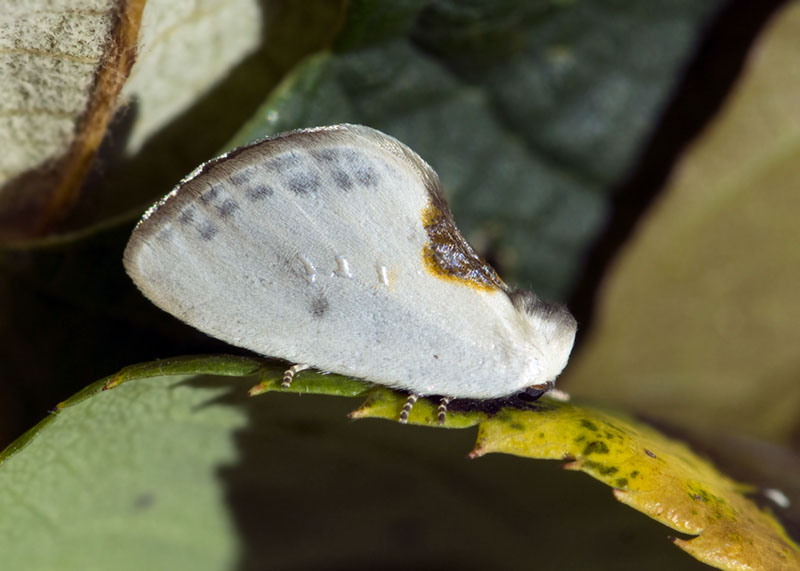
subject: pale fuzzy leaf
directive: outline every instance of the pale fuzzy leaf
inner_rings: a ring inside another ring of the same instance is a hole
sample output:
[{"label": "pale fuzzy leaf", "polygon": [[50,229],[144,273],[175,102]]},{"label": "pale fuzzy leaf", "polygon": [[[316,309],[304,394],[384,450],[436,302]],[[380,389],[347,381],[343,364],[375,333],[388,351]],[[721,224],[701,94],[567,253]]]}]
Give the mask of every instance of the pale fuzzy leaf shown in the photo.
[{"label": "pale fuzzy leaf", "polygon": [[[121,61],[109,55],[113,47],[118,3],[107,0],[57,0],[52,2],[15,0],[4,4],[0,20],[0,145],[4,150],[0,159],[0,237],[35,234],[52,219],[61,206],[74,200],[75,187],[86,172],[86,153],[93,153],[99,138],[81,140],[85,130],[96,126],[104,130],[109,114],[108,106],[94,104],[96,100],[105,95],[100,88],[104,83],[113,93],[114,75],[126,71],[117,68]],[[137,17],[135,6],[132,15],[134,27]]]},{"label": "pale fuzzy leaf", "polygon": [[136,105],[137,117],[127,141],[126,152],[134,154],[152,134],[190,106],[200,96],[224,76],[239,61],[258,47],[262,39],[263,8],[257,0],[235,0],[223,2],[216,0],[149,0],[143,13],[139,34],[137,59],[121,95],[124,103]]},{"label": "pale fuzzy leaf", "polygon": [[28,169],[65,153],[74,136],[78,121],[90,102],[95,75],[101,63],[112,32],[114,3],[103,0],[67,0],[42,2],[28,1],[5,1],[0,19],[0,138],[4,151],[0,157],[0,181],[5,181],[19,175]]},{"label": "pale fuzzy leaf", "polygon": [[[30,237],[49,231],[73,206],[110,120],[121,104],[133,106],[134,127],[126,142],[128,151],[134,153],[148,137],[186,108],[227,73],[232,66],[260,44],[263,18],[258,0],[210,1],[127,0],[123,2],[107,0],[58,0],[54,2],[11,2],[0,16],[0,146],[7,150],[0,158],[0,239]],[[119,96],[134,63],[132,81]]]}]

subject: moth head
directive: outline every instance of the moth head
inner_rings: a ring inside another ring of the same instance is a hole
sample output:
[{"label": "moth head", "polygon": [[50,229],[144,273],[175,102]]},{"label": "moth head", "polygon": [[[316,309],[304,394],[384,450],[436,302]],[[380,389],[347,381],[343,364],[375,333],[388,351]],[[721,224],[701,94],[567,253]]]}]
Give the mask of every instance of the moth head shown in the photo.
[{"label": "moth head", "polygon": [[574,342],[577,326],[577,322],[565,306],[548,302],[538,298],[533,292],[518,290],[509,294],[512,303],[519,313],[524,323],[525,328],[533,343],[539,350],[539,374],[532,384],[534,389],[541,385],[548,383],[552,384],[567,364]]}]

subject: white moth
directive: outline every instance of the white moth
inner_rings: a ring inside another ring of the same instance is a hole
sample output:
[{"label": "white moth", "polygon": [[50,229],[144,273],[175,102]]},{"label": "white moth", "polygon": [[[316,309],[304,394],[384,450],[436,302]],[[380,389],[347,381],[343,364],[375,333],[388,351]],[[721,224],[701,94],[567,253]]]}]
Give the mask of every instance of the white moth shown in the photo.
[{"label": "white moth", "polygon": [[574,341],[576,322],[565,308],[545,302],[529,291],[511,290],[463,239],[444,200],[438,176],[428,164],[401,142],[374,129],[355,125],[342,125],[282,133],[230,152],[199,167],[145,214],[132,235],[124,254],[125,269],[142,292],[160,308],[213,337],[252,351],[298,363],[284,375],[287,385],[298,371],[311,367],[363,379],[411,393],[400,419],[404,422],[418,396],[441,396],[439,419],[443,423],[447,404],[451,398],[490,399],[527,390],[537,396],[547,391],[566,364]]}]

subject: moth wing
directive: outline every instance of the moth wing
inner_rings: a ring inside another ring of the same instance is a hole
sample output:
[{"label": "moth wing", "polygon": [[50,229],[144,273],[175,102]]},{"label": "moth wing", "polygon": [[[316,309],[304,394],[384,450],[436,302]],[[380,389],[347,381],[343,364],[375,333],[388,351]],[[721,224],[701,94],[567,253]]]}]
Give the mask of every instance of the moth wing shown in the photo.
[{"label": "moth wing", "polygon": [[[500,283],[461,276],[451,268],[431,267],[431,249],[447,252],[468,245],[447,242],[462,240],[444,203],[435,172],[412,151],[394,139],[367,127],[345,125],[292,132],[237,149],[200,167],[146,214],[132,235],[124,256],[126,269],[142,292],[161,308],[213,337],[263,354],[420,393],[479,398],[504,395],[536,382],[541,366],[543,351]],[[456,235],[431,235],[436,216],[444,217]]]}]

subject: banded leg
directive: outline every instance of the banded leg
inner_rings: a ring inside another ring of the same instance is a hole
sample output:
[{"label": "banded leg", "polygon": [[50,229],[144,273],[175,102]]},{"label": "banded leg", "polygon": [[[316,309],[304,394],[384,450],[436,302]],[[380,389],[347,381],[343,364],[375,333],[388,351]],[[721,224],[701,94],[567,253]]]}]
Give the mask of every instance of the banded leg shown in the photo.
[{"label": "banded leg", "polygon": [[311,366],[306,364],[295,364],[285,371],[283,377],[281,386],[285,388],[289,388],[295,376],[300,372],[307,369],[311,368]]},{"label": "banded leg", "polygon": [[403,424],[407,423],[410,412],[420,395],[413,393],[408,396],[408,397],[403,407],[399,418],[399,422]]},{"label": "banded leg", "polygon": [[439,425],[444,425],[446,420],[447,409],[448,405],[451,400],[451,397],[442,397],[439,404],[438,408],[438,412],[437,419]]}]

